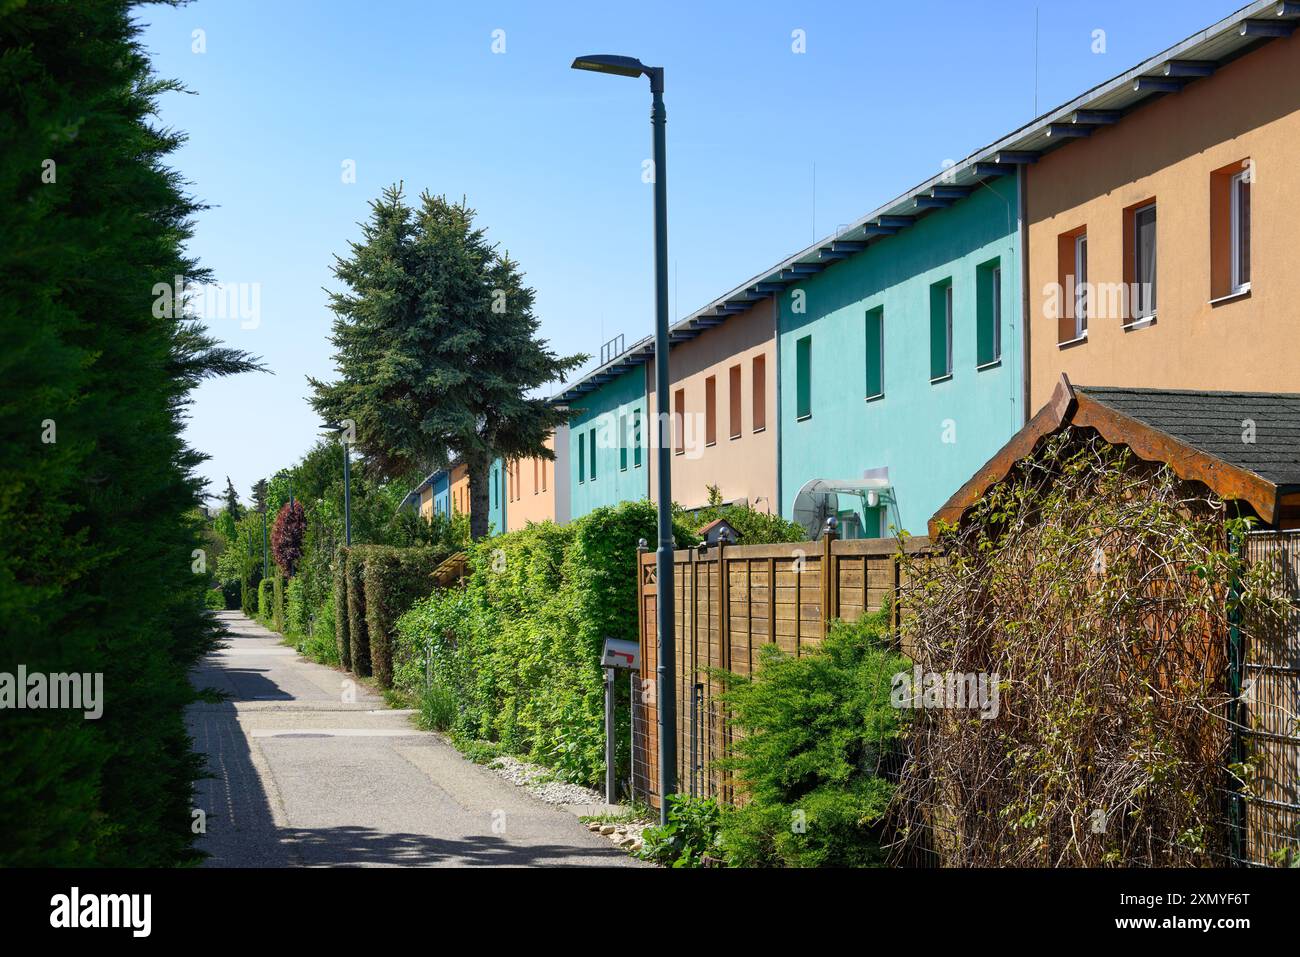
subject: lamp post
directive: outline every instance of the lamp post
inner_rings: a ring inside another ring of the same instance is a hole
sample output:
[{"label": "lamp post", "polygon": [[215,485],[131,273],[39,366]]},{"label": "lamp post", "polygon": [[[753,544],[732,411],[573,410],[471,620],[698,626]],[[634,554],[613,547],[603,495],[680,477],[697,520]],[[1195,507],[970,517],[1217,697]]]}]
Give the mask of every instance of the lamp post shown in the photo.
[{"label": "lamp post", "polygon": [[350,523],[350,452],[346,427],[338,423],[322,423],[321,428],[327,431],[338,435],[344,452],[344,509],[345,531],[345,545],[351,545]]},{"label": "lamp post", "polygon": [[665,411],[669,387],[668,364],[669,360],[665,113],[663,68],[647,66],[635,58],[615,55],[592,55],[575,58],[572,68],[629,77],[646,76],[652,93],[655,260],[655,297],[656,313],[655,336],[656,385],[659,408],[657,418],[657,468],[658,546],[656,555],[657,685],[657,707],[659,731],[660,823],[667,824],[667,797],[676,792],[676,718],[673,571],[673,534],[671,510],[671,464],[669,418]]}]

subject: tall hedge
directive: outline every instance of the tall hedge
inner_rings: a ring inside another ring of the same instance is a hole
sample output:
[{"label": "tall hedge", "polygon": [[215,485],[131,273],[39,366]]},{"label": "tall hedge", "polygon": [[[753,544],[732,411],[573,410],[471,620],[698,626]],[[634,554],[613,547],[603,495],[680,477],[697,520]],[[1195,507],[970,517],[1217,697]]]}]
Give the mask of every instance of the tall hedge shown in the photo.
[{"label": "tall hedge", "polygon": [[372,546],[359,545],[349,549],[345,561],[345,574],[347,614],[347,629],[352,673],[362,677],[371,675],[371,661],[365,611],[364,578],[364,564],[366,551]]},{"label": "tall hedge", "polygon": [[364,557],[364,602],[372,672],[383,688],[392,688],[393,661],[392,644],[398,619],[420,598],[428,596],[433,590],[432,574],[443,557],[435,549],[374,546],[366,549]]},{"label": "tall hedge", "polygon": [[340,663],[344,669],[351,670],[352,663],[349,633],[349,608],[347,598],[347,577],[346,572],[347,556],[350,550],[349,546],[340,546],[337,552],[332,570],[333,588],[333,606],[335,617],[335,635]]},{"label": "tall hedge", "polygon": [[191,819],[193,784],[203,769],[184,726],[184,708],[197,698],[188,676],[193,664],[215,644],[220,625],[203,607],[207,576],[193,573],[194,549],[206,547],[197,508],[203,488],[194,471],[204,458],[182,440],[185,406],[200,380],[253,368],[244,354],[219,348],[200,326],[182,317],[172,279],[179,274],[199,283],[211,277],[183,251],[197,207],[165,161],[183,137],[156,122],[157,96],[176,87],[153,76],[131,5],[109,0],[98,3],[0,3],[0,383],[0,672],[102,674],[103,715],[92,721],[75,709],[6,710],[0,735],[0,866],[169,866],[193,860]]},{"label": "tall hedge", "polygon": [[[554,767],[567,780],[596,785],[604,772],[603,674],[598,662],[604,637],[636,639],[636,546],[641,537],[653,542],[657,532],[654,504],[641,500],[598,510],[564,527],[547,522],[473,544],[469,551],[470,574],[461,587],[440,591],[418,604],[399,621],[394,659],[395,686],[418,694],[424,688],[426,647],[432,649],[432,679],[456,701],[457,718],[452,731],[465,737],[495,741],[507,750]],[[628,684],[619,682],[620,771],[627,769]],[[681,547],[697,541],[690,527],[679,521],[675,533]]]}]

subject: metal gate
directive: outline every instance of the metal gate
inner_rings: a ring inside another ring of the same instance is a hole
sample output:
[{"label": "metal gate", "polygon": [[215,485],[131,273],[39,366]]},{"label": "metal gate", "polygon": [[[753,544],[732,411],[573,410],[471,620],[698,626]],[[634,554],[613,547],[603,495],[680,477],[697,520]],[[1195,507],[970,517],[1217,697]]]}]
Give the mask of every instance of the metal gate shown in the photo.
[{"label": "metal gate", "polygon": [[1245,546],[1245,558],[1249,563],[1270,562],[1280,571],[1282,585],[1292,602],[1292,613],[1285,623],[1244,621],[1239,653],[1241,694],[1234,743],[1235,758],[1248,764],[1247,785],[1234,809],[1240,835],[1237,851],[1242,864],[1257,866],[1290,865],[1300,854],[1300,532],[1267,532],[1249,533]]}]

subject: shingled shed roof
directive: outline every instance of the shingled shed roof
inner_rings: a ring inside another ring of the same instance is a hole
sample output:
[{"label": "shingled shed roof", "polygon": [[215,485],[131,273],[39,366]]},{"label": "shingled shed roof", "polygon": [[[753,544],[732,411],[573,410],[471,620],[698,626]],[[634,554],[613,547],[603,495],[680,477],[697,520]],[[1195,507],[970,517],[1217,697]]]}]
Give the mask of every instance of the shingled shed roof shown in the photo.
[{"label": "shingled shed roof", "polygon": [[930,521],[930,535],[936,535],[938,521],[956,522],[995,484],[1005,478],[1018,461],[1031,455],[1043,439],[1068,427],[1093,428],[1111,444],[1128,446],[1140,459],[1168,464],[1179,477],[1202,482],[1223,499],[1246,503],[1263,521],[1278,527],[1300,527],[1300,394],[1196,391],[1073,386],[1063,374],[1048,404],[943,505]]}]

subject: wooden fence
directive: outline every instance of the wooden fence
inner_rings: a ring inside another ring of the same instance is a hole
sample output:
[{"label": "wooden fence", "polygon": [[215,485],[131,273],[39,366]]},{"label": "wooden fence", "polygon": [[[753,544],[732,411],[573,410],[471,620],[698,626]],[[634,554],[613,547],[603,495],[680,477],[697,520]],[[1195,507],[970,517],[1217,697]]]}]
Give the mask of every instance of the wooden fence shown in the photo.
[{"label": "wooden fence", "polygon": [[[897,539],[841,540],[825,537],[821,541],[773,545],[723,546],[675,551],[674,565],[675,679],[677,722],[677,779],[679,792],[732,800],[731,786],[717,764],[727,750],[729,735],[719,700],[720,684],[708,674],[712,668],[748,675],[756,668],[760,647],[772,643],[793,655],[820,642],[833,619],[855,620],[864,613],[890,607],[892,626],[897,627],[897,604],[893,599],[900,588]],[[639,692],[633,695],[632,748],[633,795],[658,807],[658,711],[654,695],[657,664],[655,553],[649,550],[638,555],[640,664]],[[928,538],[913,538],[905,544],[910,553],[928,548]]]}]

